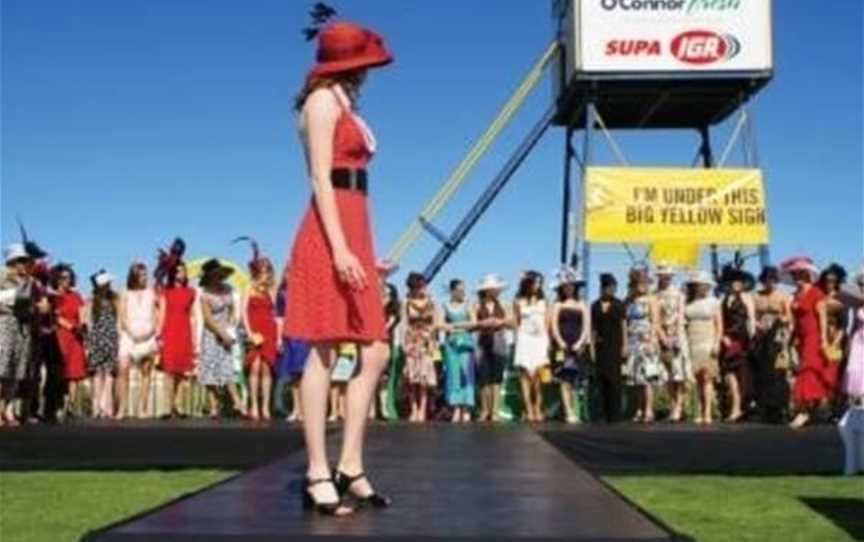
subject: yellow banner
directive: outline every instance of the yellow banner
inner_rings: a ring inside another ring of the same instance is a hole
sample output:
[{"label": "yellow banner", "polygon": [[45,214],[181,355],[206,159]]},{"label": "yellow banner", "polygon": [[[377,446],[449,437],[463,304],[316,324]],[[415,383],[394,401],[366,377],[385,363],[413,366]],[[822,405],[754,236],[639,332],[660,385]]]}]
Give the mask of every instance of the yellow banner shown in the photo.
[{"label": "yellow banner", "polygon": [[586,174],[585,201],[585,235],[589,242],[629,242],[686,241],[703,244],[765,244],[769,239],[762,174],[759,169],[626,168],[622,167],[589,167]]},{"label": "yellow banner", "polygon": [[699,268],[700,244],[688,241],[659,241],[652,244],[650,248],[650,259],[653,264],[658,265],[663,264],[693,270]]}]

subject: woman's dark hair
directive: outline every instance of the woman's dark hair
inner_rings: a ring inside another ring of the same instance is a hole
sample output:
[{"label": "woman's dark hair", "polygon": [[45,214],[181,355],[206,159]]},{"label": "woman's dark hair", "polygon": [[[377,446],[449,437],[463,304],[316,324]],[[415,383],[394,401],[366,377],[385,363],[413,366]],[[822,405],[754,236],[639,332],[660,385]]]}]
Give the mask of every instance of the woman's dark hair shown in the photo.
[{"label": "woman's dark hair", "polygon": [[[179,268],[182,267],[186,269],[185,263],[181,261],[174,265],[169,268],[167,273],[166,284],[167,288],[177,287],[178,273]],[[188,286],[188,273],[179,285],[180,287],[184,287]]]},{"label": "woman's dark hair", "polygon": [[51,269],[50,276],[51,286],[55,289],[59,288],[60,277],[64,274],[68,274],[70,278],[69,287],[74,288],[77,284],[77,277],[70,264],[63,263],[59,263]]},{"label": "woman's dark hair", "polygon": [[426,285],[426,280],[424,275],[420,273],[416,272],[410,272],[406,280],[406,286],[408,289],[407,296],[410,297],[414,296],[419,288]]},{"label": "woman's dark hair", "polygon": [[847,275],[846,269],[836,263],[832,263],[820,273],[819,284],[822,289],[825,290],[828,277],[832,275],[836,278],[838,288],[846,281]]},{"label": "woman's dark hair", "polygon": [[685,295],[686,303],[689,304],[696,301],[697,293],[699,289],[699,284],[693,283],[687,283],[685,286]]},{"label": "woman's dark hair", "polygon": [[[568,299],[572,299],[576,301],[580,301],[580,285],[576,283],[565,283],[558,286],[557,291],[557,298],[559,302],[563,302]],[[571,287],[573,292],[571,295],[567,296],[565,292],[565,288]]]},{"label": "woman's dark hair", "polygon": [[391,283],[387,283],[386,286],[389,296],[389,300],[385,307],[385,312],[388,317],[395,316],[398,321],[401,316],[399,295],[397,287]]},{"label": "woman's dark hair", "polygon": [[313,77],[307,80],[301,90],[296,97],[294,105],[296,111],[301,111],[309,96],[315,91],[322,88],[330,88],[336,85],[340,85],[348,96],[352,103],[356,103],[359,96],[359,89],[363,80],[362,75],[364,70],[350,70],[321,76]]},{"label": "woman's dark hair", "polygon": [[[517,295],[517,299],[530,299],[536,295],[537,299],[545,299],[544,293],[542,287],[543,276],[539,272],[533,271],[528,271],[521,279]],[[534,286],[537,281],[540,281],[540,287],[537,292],[534,292]]]},{"label": "woman's dark hair", "polygon": [[[506,314],[505,310],[498,297],[491,295],[492,290],[481,290],[478,294],[479,302],[478,319],[482,320],[493,317],[503,318]],[[494,310],[490,313],[487,312],[486,304],[490,299],[494,304]]]},{"label": "woman's dark hair", "polygon": [[146,264],[139,262],[134,262],[130,267],[127,277],[126,286],[128,290],[137,290],[144,289],[145,285],[142,282],[141,276],[146,277]]},{"label": "woman's dark hair", "polygon": [[459,286],[464,284],[464,281],[460,279],[452,279],[449,283],[449,291],[452,292]]},{"label": "woman's dark hair", "polygon": [[97,286],[94,284],[92,309],[92,315],[94,322],[99,319],[103,305],[102,301],[108,301],[111,312],[115,311],[115,306],[116,294],[109,283],[103,286]]}]

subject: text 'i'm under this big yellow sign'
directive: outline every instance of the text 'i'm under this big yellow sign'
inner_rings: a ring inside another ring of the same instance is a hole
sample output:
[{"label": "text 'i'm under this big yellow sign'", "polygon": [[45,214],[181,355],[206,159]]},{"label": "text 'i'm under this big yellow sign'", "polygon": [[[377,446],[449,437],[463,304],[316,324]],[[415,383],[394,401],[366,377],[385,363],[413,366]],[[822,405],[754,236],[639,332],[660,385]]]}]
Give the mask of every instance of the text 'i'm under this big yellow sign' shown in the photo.
[{"label": "text 'i'm under this big yellow sign'", "polygon": [[689,241],[698,243],[735,244],[765,244],[769,240],[762,172],[758,169],[718,169],[590,167],[586,171],[585,200],[585,237],[590,242],[628,242]]}]

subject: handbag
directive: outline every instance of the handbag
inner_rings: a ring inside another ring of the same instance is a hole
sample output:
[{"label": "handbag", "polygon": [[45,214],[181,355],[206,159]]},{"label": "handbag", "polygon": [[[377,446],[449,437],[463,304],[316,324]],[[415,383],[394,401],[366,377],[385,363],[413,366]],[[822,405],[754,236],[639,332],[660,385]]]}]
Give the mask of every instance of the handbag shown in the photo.
[{"label": "handbag", "polygon": [[155,338],[151,338],[142,342],[135,342],[131,348],[129,354],[133,362],[138,362],[142,360],[155,355],[159,349]]}]

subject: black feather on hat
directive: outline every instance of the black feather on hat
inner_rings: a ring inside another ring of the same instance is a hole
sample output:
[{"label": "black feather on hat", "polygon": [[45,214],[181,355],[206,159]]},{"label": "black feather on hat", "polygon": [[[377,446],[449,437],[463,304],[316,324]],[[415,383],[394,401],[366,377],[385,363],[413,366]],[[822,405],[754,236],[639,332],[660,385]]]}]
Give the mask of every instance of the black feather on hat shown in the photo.
[{"label": "black feather on hat", "polygon": [[159,285],[164,285],[171,270],[182,263],[182,259],[185,253],[186,247],[185,241],[181,238],[177,236],[174,240],[168,250],[163,249],[159,249],[157,266],[154,272],[154,277]]},{"label": "black feather on hat", "polygon": [[249,242],[252,249],[252,258],[248,264],[248,268],[253,278],[258,276],[262,270],[269,267],[272,268],[272,264],[269,259],[261,254],[260,247],[257,241],[250,236],[242,236],[235,238],[232,242],[233,245],[239,242]]},{"label": "black feather on hat", "polygon": [[36,242],[28,238],[28,236],[23,224],[19,217],[18,223],[23,244],[28,255],[34,260],[39,260],[47,256],[47,252],[41,249]]},{"label": "black feather on hat", "polygon": [[755,280],[752,274],[742,269],[737,264],[731,263],[724,266],[721,273],[721,282],[725,284],[730,284],[733,282],[742,281],[749,288],[755,284]]}]

